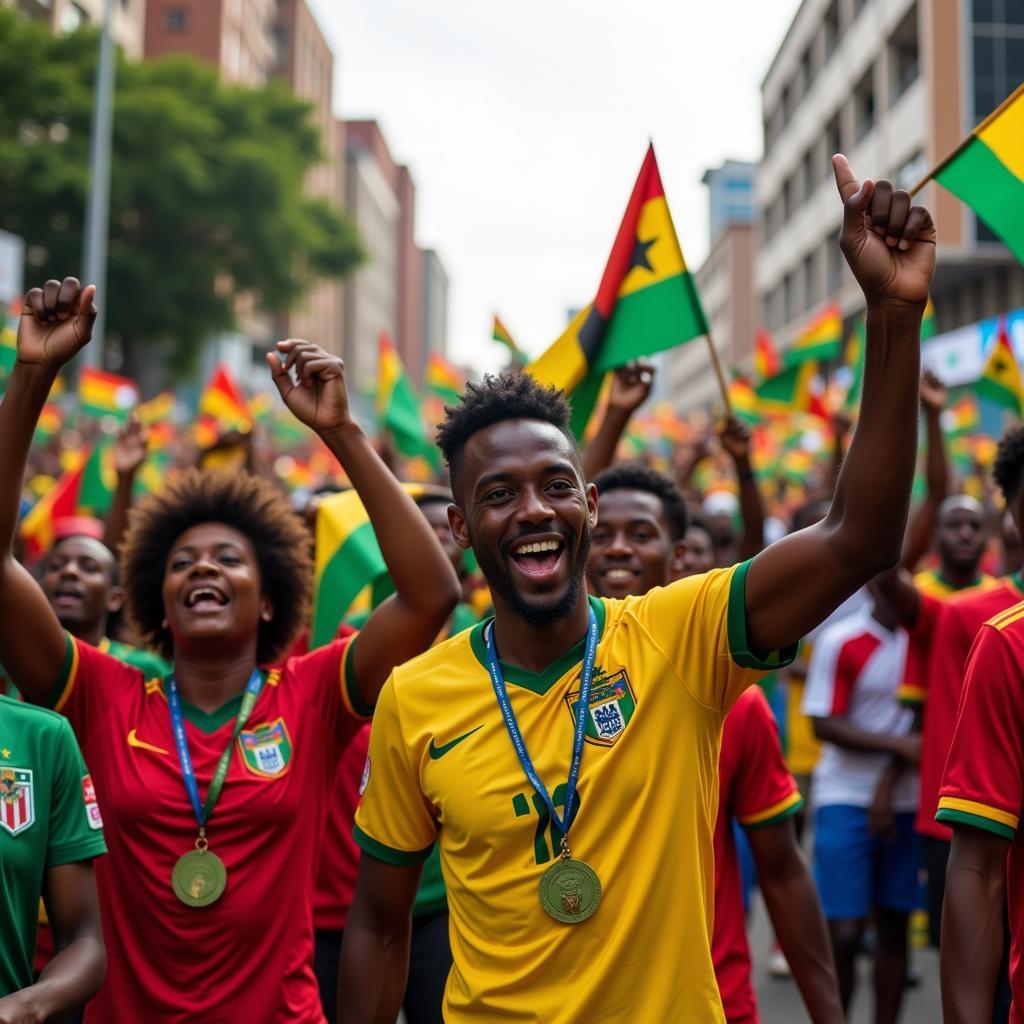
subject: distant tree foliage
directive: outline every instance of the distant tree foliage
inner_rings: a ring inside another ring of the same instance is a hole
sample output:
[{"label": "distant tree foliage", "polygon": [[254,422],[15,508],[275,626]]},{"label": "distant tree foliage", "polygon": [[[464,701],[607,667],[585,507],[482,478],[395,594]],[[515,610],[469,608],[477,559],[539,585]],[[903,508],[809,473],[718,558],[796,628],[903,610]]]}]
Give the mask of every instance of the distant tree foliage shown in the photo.
[{"label": "distant tree foliage", "polygon": [[[256,90],[223,84],[213,69],[186,56],[136,63],[118,57],[114,122],[106,331],[120,336],[129,360],[136,345],[161,344],[178,372],[189,369],[201,342],[213,332],[234,328],[236,298],[249,293],[261,309],[280,313],[296,306],[315,278],[340,278],[356,267],[364,256],[355,226],[340,208],[302,192],[306,171],[322,159],[321,140],[308,103],[296,99],[281,81]],[[54,37],[45,26],[0,6],[0,227],[26,238],[26,283],[81,272],[92,97],[99,36],[92,28]]]}]

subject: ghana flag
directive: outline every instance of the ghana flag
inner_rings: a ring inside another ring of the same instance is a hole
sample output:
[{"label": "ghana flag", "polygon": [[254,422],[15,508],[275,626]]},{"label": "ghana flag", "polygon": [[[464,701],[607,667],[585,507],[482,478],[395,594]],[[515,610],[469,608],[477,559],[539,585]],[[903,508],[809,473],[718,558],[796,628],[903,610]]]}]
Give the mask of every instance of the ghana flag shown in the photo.
[{"label": "ghana flag", "polygon": [[122,422],[126,422],[131,411],[138,402],[138,387],[133,379],[85,366],[79,375],[79,399],[81,411],[87,415],[99,417],[111,416]]},{"label": "ghana flag", "polygon": [[30,564],[48,551],[54,541],[54,524],[56,520],[78,515],[79,498],[87,457],[85,451],[74,453],[71,457],[68,467],[53,486],[43,495],[21,521],[19,531],[25,545],[27,559]]},{"label": "ghana flag", "polygon": [[1001,105],[979,124],[957,150],[932,173],[932,177],[970,206],[985,223],[1002,238],[1017,258],[1024,264],[1024,84],[1021,84]]},{"label": "ghana flag", "polygon": [[781,368],[780,360],[772,338],[769,332],[762,328],[757,331],[754,350],[754,364],[755,374],[758,380],[765,380],[777,374]]},{"label": "ghana flag", "polygon": [[785,415],[796,413],[806,413],[828,421],[830,417],[826,406],[814,388],[818,365],[811,359],[784,369],[779,374],[758,384],[754,390],[759,400],[760,408],[766,413]]},{"label": "ghana flag", "polygon": [[842,344],[843,333],[842,316],[838,305],[833,303],[829,305],[808,324],[796,337],[790,349],[785,352],[784,359],[785,366],[794,366],[810,359],[817,360],[829,360],[838,357]]},{"label": "ghana flag", "polygon": [[843,402],[843,409],[848,412],[855,410],[860,401],[863,384],[866,344],[866,328],[864,316],[860,316],[855,320],[853,329],[848,339],[844,356],[844,365],[850,370],[850,383]]},{"label": "ghana flag", "polygon": [[416,393],[403,365],[399,354],[386,331],[381,331],[379,342],[378,383],[376,401],[378,430],[389,431],[396,449],[402,454],[410,457],[423,456],[436,468],[440,466],[440,452],[427,437],[419,397]]},{"label": "ghana flag", "polygon": [[996,339],[976,387],[976,393],[995,404],[1007,409],[1019,417],[1024,411],[1024,386],[1022,386],[1021,373],[1007,334],[1005,320],[1000,319],[997,330]]},{"label": "ghana flag", "polygon": [[[368,515],[356,490],[349,490],[324,499],[317,510],[316,522],[314,599],[310,649],[323,645],[332,639],[340,622],[363,590],[387,575],[387,568]],[[404,482],[403,488],[414,500],[427,492],[447,493],[444,488]]]},{"label": "ghana flag", "polygon": [[593,302],[578,313],[567,329],[527,370],[541,383],[554,385],[572,396],[574,432],[580,437],[599,393],[604,373],[632,360],[671,348],[708,332],[707,323],[694,282],[686,266],[664,192],[653,148],[649,146]]},{"label": "ghana flag", "polygon": [[465,380],[461,372],[440,354],[432,352],[429,356],[425,374],[425,381],[426,389],[432,394],[446,403],[453,405],[460,401],[465,385]]},{"label": "ghana flag", "polygon": [[493,320],[492,335],[492,339],[507,348],[513,359],[521,362],[525,362],[525,355],[514,340],[509,331],[497,315],[494,315]]},{"label": "ghana flag", "polygon": [[729,400],[733,415],[750,425],[760,424],[764,418],[760,412],[758,396],[749,380],[741,374],[735,372],[729,384]]}]

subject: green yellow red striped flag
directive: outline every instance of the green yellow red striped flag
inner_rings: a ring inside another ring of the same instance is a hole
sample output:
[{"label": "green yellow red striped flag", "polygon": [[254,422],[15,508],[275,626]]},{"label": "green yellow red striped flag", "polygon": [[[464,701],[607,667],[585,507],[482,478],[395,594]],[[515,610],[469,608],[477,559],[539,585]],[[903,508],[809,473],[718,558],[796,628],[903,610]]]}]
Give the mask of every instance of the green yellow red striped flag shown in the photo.
[{"label": "green yellow red striped flag", "polygon": [[990,352],[975,390],[978,395],[1020,416],[1024,410],[1024,386],[1022,382],[1021,373],[1007,333],[1005,319],[1001,319],[998,325],[995,342]]},{"label": "green yellow red striped flag", "polygon": [[784,366],[794,366],[807,360],[827,360],[837,358],[841,349],[843,337],[842,315],[838,305],[831,303],[797,334],[791,347],[784,353]]},{"label": "green yellow red striped flag", "polygon": [[138,402],[138,387],[133,379],[90,367],[83,367],[79,377],[79,396],[80,410],[87,415],[99,417],[113,417],[123,423],[127,421],[129,415]]},{"label": "green yellow red striped flag", "polygon": [[941,164],[932,174],[936,180],[970,206],[985,223],[1004,240],[1019,261],[1024,262],[1024,82],[1002,104],[979,124],[951,157]]},{"label": "green yellow red striped flag", "polygon": [[760,402],[752,384],[747,378],[739,374],[734,374],[729,384],[729,398],[732,414],[750,425],[761,423],[764,418],[760,410]]},{"label": "green yellow red striped flag", "polygon": [[779,373],[781,366],[780,359],[772,338],[768,331],[762,328],[758,330],[755,341],[754,356],[754,365],[755,375],[758,380],[763,381]]},{"label": "green yellow red striped flag", "polygon": [[87,456],[85,450],[70,454],[68,466],[56,482],[36,503],[19,524],[19,532],[25,545],[26,558],[31,563],[47,552],[54,542],[54,524],[57,520],[77,515],[79,497]]},{"label": "green yellow red striped flag", "polygon": [[829,420],[829,413],[820,395],[816,393],[814,387],[817,375],[817,363],[811,359],[786,368],[774,377],[759,383],[754,389],[759,401],[760,409],[766,413],[781,415],[790,415],[794,413],[805,413],[825,420]]},{"label": "green yellow red striped flag", "polygon": [[386,331],[382,331],[379,340],[378,383],[376,402],[378,430],[389,431],[396,449],[401,453],[410,457],[423,456],[436,468],[440,466],[440,452],[427,436],[420,399],[416,393],[403,365],[399,354]]},{"label": "green yellow red striped flag", "polygon": [[860,316],[855,320],[853,328],[848,338],[844,358],[844,365],[849,368],[851,374],[850,383],[843,402],[843,409],[848,412],[855,410],[860,401],[863,383],[865,354],[866,350],[866,329],[864,317]]},{"label": "green yellow red striped flag", "polygon": [[53,439],[59,432],[63,424],[63,413],[59,406],[48,402],[43,408],[38,419],[33,438],[33,443],[44,444]]},{"label": "green yellow red striped flag", "polygon": [[152,399],[139,405],[136,410],[139,421],[147,427],[162,421],[168,420],[172,417],[175,406],[175,398],[172,391],[163,391]]},{"label": "green yellow red striped flag", "polygon": [[694,281],[687,268],[671,216],[653,149],[649,146],[593,302],[576,315],[565,332],[526,370],[542,383],[554,385],[572,396],[574,432],[581,437],[600,388],[604,373],[637,358],[674,347],[708,332],[707,324]]},{"label": "green yellow red striped flag", "polygon": [[494,315],[493,320],[492,335],[492,339],[507,348],[510,353],[516,360],[525,361],[525,355],[515,341],[507,328],[497,315]]},{"label": "green yellow red striped flag", "polygon": [[447,404],[456,404],[460,400],[466,383],[463,374],[452,364],[438,353],[433,352],[429,354],[425,375],[425,384],[428,391]]},{"label": "green yellow red striped flag", "polygon": [[920,336],[922,342],[936,335],[935,316],[934,306],[929,295],[923,315]]},{"label": "green yellow red striped flag", "polygon": [[[368,515],[356,490],[348,490],[324,499],[317,510],[316,527],[313,620],[311,631],[311,649],[332,640],[339,624],[361,593],[387,575],[387,568]],[[403,488],[414,500],[429,492],[448,493],[442,488],[424,484],[404,483]]]}]

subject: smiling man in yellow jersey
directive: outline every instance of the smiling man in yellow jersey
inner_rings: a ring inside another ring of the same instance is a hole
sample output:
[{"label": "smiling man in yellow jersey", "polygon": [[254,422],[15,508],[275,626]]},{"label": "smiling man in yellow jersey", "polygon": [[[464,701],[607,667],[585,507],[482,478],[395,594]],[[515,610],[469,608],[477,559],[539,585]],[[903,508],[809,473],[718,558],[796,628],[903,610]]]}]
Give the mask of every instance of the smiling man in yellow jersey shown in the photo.
[{"label": "smiling man in yellow jersey", "polygon": [[842,248],[867,298],[868,343],[861,419],[827,519],[772,546],[746,564],[686,579],[622,601],[586,597],[583,571],[597,512],[596,490],[585,482],[564,399],[522,375],[503,375],[472,386],[438,431],[454,489],[449,518],[457,543],[473,550],[494,597],[495,617],[395,670],[378,702],[355,835],[364,852],[341,955],[342,1022],[393,1022],[404,990],[411,911],[421,865],[438,838],[449,897],[453,959],[443,1007],[448,1022],[723,1021],[710,951],[718,758],[723,716],[746,687],[789,656],[792,643],[899,554],[915,457],[920,321],[934,264],[934,231],[928,213],[885,182],[857,181],[843,156],[833,162],[845,209]]}]

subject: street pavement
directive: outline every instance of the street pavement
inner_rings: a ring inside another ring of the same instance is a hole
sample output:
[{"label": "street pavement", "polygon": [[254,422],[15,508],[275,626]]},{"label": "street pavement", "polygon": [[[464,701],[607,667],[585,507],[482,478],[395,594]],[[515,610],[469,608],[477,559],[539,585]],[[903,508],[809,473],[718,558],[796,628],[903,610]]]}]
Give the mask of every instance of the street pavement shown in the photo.
[{"label": "street pavement", "polygon": [[[768,975],[767,962],[771,944],[771,931],[760,895],[755,894],[749,938],[754,961],[754,982],[759,1005],[761,1024],[799,1024],[809,1019],[792,980],[777,980]],[[940,998],[938,956],[936,950],[913,950],[912,963],[921,976],[921,985],[906,992],[900,1024],[936,1024],[942,1020]],[[871,985],[871,960],[866,957],[859,962],[859,980],[848,1024],[873,1024],[873,997]]]}]

